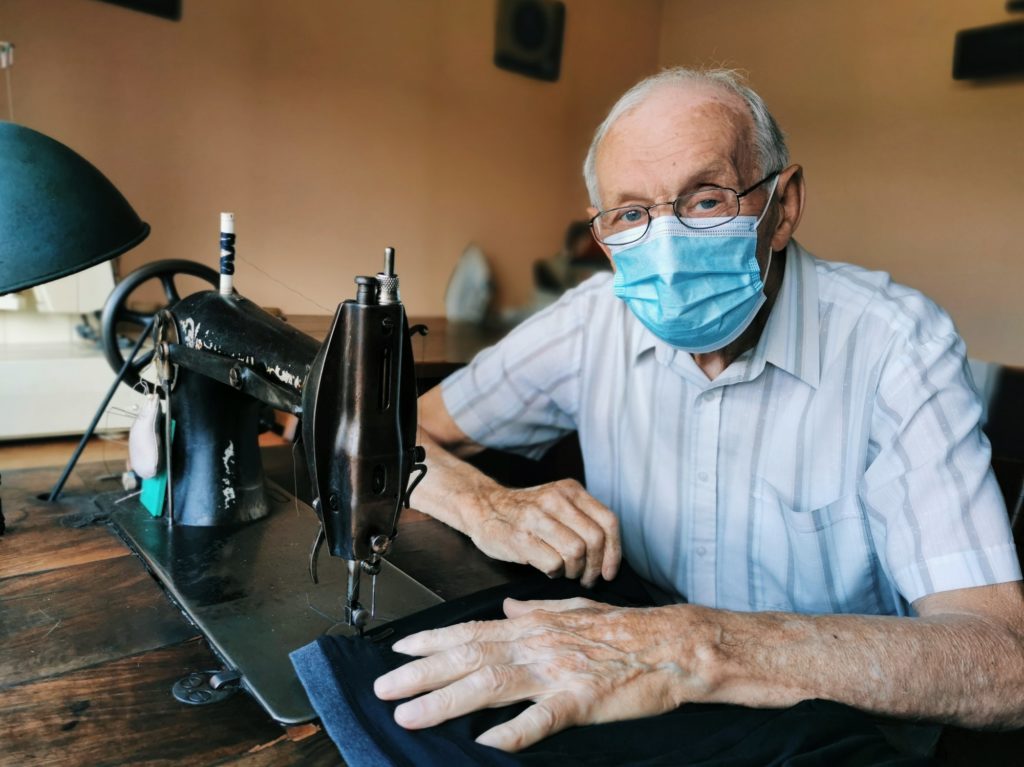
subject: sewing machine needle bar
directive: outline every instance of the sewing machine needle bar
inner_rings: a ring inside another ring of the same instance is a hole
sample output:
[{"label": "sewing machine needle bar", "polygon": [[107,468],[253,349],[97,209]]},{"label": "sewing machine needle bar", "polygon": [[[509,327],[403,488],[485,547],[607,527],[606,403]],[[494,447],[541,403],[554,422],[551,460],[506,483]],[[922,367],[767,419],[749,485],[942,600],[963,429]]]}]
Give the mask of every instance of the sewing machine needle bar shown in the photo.
[{"label": "sewing machine needle bar", "polygon": [[165,468],[167,478],[166,487],[166,497],[168,525],[173,525],[174,517],[173,477],[172,468],[172,444],[173,428],[171,408],[171,387],[169,377],[162,381],[165,394],[166,411],[164,422]]},{"label": "sewing machine needle bar", "polygon": [[348,613],[350,622],[352,622],[353,612],[358,607],[360,569],[358,561],[352,560],[347,562],[348,575],[346,608]]}]

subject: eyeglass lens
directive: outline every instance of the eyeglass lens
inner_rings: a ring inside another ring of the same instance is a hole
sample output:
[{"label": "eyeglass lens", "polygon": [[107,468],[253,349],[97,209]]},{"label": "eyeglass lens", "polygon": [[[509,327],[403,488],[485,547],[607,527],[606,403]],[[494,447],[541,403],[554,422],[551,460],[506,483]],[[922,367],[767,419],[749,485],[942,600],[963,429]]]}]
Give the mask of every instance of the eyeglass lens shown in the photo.
[{"label": "eyeglass lens", "polygon": [[[739,214],[740,204],[736,191],[725,188],[708,188],[677,198],[672,206],[675,214],[688,228],[699,229],[715,227],[735,218]],[[629,206],[602,212],[595,220],[598,237],[609,244],[626,244],[641,238],[645,234],[650,222],[649,208],[642,206]]]}]

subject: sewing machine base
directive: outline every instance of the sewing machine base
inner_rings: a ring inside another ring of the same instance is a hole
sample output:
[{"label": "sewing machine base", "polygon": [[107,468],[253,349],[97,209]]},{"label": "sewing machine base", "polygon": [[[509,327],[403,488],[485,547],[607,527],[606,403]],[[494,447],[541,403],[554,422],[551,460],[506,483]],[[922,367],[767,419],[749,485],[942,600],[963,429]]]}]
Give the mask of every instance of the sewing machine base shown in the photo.
[{"label": "sewing machine base", "polygon": [[[110,513],[112,525],[161,583],[169,596],[200,631],[227,667],[242,672],[241,684],[277,722],[288,725],[308,722],[316,716],[288,658],[288,653],[325,634],[350,634],[355,631],[344,622],[344,598],[347,574],[344,561],[322,554],[319,563],[319,584],[313,584],[307,570],[307,556],[317,528],[317,518],[312,509],[268,479],[267,488],[272,510],[265,519],[232,528],[168,526],[164,518],[152,518],[135,499],[115,506],[116,496],[100,496],[96,502]],[[441,598],[386,561],[377,579],[375,616],[368,629],[442,602]],[[369,578],[364,578],[365,603],[369,604]]]}]

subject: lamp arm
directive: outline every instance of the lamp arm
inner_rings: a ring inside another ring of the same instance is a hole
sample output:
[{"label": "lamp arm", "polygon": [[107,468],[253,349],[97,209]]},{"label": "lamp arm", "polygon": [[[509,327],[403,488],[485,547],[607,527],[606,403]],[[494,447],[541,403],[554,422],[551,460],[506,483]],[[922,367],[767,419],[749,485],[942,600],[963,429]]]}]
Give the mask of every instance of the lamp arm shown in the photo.
[{"label": "lamp arm", "polygon": [[51,491],[47,501],[56,502],[66,482],[78,461],[86,445],[93,434],[100,419],[105,411],[118,387],[141,348],[153,325],[154,319],[150,318],[143,328],[135,345],[116,376],[83,436],[65,467],[61,476]]}]

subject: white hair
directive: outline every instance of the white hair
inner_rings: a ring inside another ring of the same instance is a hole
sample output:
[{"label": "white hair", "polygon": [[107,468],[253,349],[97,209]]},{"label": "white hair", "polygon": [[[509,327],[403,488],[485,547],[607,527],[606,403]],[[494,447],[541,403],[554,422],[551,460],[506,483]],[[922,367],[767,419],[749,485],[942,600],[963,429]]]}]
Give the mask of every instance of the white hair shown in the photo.
[{"label": "white hair", "polygon": [[664,70],[641,81],[628,90],[614,105],[596,131],[588,151],[583,168],[584,177],[591,203],[595,207],[600,208],[596,167],[596,156],[599,145],[611,127],[618,119],[639,106],[656,90],[666,86],[675,86],[683,84],[700,84],[709,85],[734,94],[742,98],[749,108],[753,123],[753,141],[759,174],[763,174],[782,169],[788,165],[789,157],[784,135],[761,97],[745,84],[742,77],[735,70],[723,69],[697,70],[679,67]]}]

